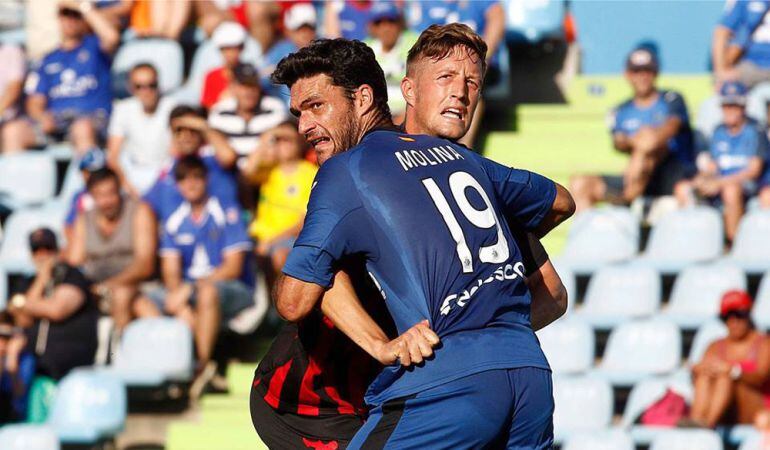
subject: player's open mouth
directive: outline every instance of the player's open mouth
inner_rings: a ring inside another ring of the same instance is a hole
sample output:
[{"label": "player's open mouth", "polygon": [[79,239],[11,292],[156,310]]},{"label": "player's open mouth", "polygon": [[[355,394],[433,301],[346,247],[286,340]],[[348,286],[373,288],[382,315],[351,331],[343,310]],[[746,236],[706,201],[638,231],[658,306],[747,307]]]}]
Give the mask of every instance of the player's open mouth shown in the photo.
[{"label": "player's open mouth", "polygon": [[317,137],[309,140],[309,142],[313,147],[317,147],[327,142],[330,142],[330,139],[326,137]]},{"label": "player's open mouth", "polygon": [[453,119],[462,120],[463,120],[464,114],[464,110],[459,108],[448,108],[444,110],[443,110],[441,114],[442,116]]}]

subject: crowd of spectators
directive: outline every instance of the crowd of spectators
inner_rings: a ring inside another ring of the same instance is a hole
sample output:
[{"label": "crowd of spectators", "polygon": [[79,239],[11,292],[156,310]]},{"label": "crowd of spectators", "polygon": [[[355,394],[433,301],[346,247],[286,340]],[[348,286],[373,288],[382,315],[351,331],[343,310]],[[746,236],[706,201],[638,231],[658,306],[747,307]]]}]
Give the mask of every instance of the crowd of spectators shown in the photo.
[{"label": "crowd of spectators", "polygon": [[[405,106],[399,91],[408,50],[421,30],[432,23],[465,22],[487,38],[493,74],[505,24],[499,1],[452,2],[302,1],[295,2],[122,0],[78,1],[56,1],[54,11],[26,5],[29,32],[24,46],[0,43],[0,154],[40,151],[52,144],[66,143],[73,150],[72,164],[80,171],[83,187],[70,200],[61,237],[47,227],[34,230],[28,242],[35,266],[34,275],[13,287],[6,311],[0,313],[0,422],[16,420],[44,421],[57,382],[75,367],[95,364],[99,318],[112,318],[112,332],[106,344],[113,354],[126,327],[137,318],[165,315],[179,318],[192,329],[197,364],[191,394],[197,396],[217,373],[214,354],[218,337],[231,321],[260,301],[255,292],[258,270],[271,287],[300,231],[317,164],[287,107],[288,90],[270,83],[270,75],[281,58],[322,36],[364,39],[372,46],[388,77],[392,109],[401,117]],[[162,68],[146,60],[132,65],[124,81],[114,77],[112,63],[124,43],[147,38],[180,41],[188,60],[202,40],[210,42],[221,56],[222,65],[203,73],[200,90],[191,98],[162,90]],[[245,49],[255,43],[261,51],[259,59],[247,59]],[[57,31],[36,36],[38,29]]]}]

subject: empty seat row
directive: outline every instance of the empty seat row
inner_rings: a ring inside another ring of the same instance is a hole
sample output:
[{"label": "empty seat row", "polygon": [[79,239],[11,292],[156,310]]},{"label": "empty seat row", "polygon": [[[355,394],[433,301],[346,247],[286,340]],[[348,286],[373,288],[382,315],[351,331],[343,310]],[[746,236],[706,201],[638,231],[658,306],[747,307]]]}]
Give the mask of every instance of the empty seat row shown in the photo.
[{"label": "empty seat row", "polygon": [[652,228],[646,248],[640,255],[638,251],[640,245],[639,220],[629,208],[611,207],[593,209],[582,213],[575,218],[563,253],[559,259],[561,264],[579,274],[589,274],[606,265],[630,260],[640,266],[651,267],[663,273],[677,273],[693,264],[722,259],[750,273],[760,273],[770,269],[770,239],[765,238],[770,232],[770,211],[758,209],[748,212],[741,221],[732,249],[727,255],[723,255],[723,228],[721,215],[716,209],[704,206],[698,206],[668,212]]}]

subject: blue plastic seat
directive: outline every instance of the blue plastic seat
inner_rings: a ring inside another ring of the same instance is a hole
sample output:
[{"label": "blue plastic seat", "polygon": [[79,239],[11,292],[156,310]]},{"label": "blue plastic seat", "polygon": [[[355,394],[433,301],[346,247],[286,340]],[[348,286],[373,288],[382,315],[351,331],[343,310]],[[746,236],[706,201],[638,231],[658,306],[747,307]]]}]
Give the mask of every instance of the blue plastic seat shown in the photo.
[{"label": "blue plastic seat", "polygon": [[698,363],[702,358],[711,343],[719,339],[724,338],[727,334],[727,329],[724,323],[719,320],[712,320],[701,325],[695,335],[688,358],[688,364],[691,366]]},{"label": "blue plastic seat", "polygon": [[694,329],[704,323],[717,317],[719,313],[719,307],[722,295],[727,291],[734,289],[746,290],[746,276],[739,267],[721,262],[712,264],[691,266],[685,269],[680,273],[675,282],[668,307],[664,310],[662,315],[684,329]]},{"label": "blue plastic seat", "polygon": [[635,450],[635,445],[630,435],[625,431],[618,429],[610,429],[608,430],[578,434],[570,437],[561,448],[564,450]]},{"label": "blue plastic seat", "polygon": [[559,259],[560,263],[569,267],[578,274],[589,274],[606,265],[623,261],[630,259],[637,254],[639,246],[640,223],[638,219],[629,208],[615,207],[605,207],[588,210],[578,215],[574,220],[570,229],[565,248]]},{"label": "blue plastic seat", "polygon": [[577,374],[585,372],[591,368],[594,358],[595,339],[593,331],[588,324],[574,317],[569,317],[555,322],[537,332],[538,339],[553,372],[560,375],[569,374]]},{"label": "blue plastic seat", "polygon": [[113,365],[107,371],[117,376],[129,386],[159,386],[168,381],[189,381],[193,371],[193,338],[189,327],[178,319],[170,318],[149,318],[133,321],[126,327]]},{"label": "blue plastic seat", "polygon": [[[186,82],[182,88],[175,92],[174,96],[179,102],[189,104],[199,104],[205,77],[208,72],[222,65],[223,61],[220,50],[209,40],[205,40],[197,49],[193,57],[188,77]],[[260,46],[254,39],[249,37],[246,41],[243,51],[241,55],[241,60],[259,66],[262,59],[262,51]]]},{"label": "blue plastic seat", "polygon": [[0,429],[0,449],[7,450],[59,450],[60,448],[58,437],[51,427],[44,425],[39,425],[17,424],[15,425],[6,425]]},{"label": "blue plastic seat", "polygon": [[565,0],[535,1],[505,0],[504,7],[506,14],[506,41],[511,42],[526,42],[535,43],[548,38],[558,39],[564,36],[563,24],[566,10]]},{"label": "blue plastic seat", "polygon": [[0,156],[0,203],[11,209],[16,209],[41,204],[54,196],[56,184],[56,165],[54,159],[48,155],[32,152],[28,152],[14,155]]},{"label": "blue plastic seat", "polygon": [[713,208],[701,206],[673,211],[664,216],[653,228],[645,252],[635,260],[635,264],[654,267],[663,273],[676,273],[693,263],[709,261],[718,258],[722,252],[723,234],[723,227],[721,215]]},{"label": "blue plastic seat", "polygon": [[730,252],[725,259],[730,262],[737,265],[749,273],[755,274],[762,273],[770,269],[770,233],[770,211],[758,209],[745,214],[741,221]]},{"label": "blue plastic seat", "polygon": [[659,434],[652,442],[649,450],[723,450],[723,444],[719,435],[714,430],[669,430]]},{"label": "blue plastic seat", "polygon": [[754,301],[754,305],[752,311],[752,318],[758,328],[765,330],[770,329],[770,270],[762,278]]},{"label": "blue plastic seat", "polygon": [[652,376],[671,374],[678,368],[681,360],[681,338],[680,331],[674,323],[657,318],[628,322],[620,325],[612,331],[609,337],[606,350],[600,366],[591,373],[607,380],[613,385],[627,387]]},{"label": "blue plastic seat", "polygon": [[689,374],[680,372],[672,376],[647,378],[634,385],[629,395],[620,424],[625,429],[629,429],[635,443],[639,445],[649,445],[658,434],[670,429],[665,427],[637,425],[637,420],[647,408],[662,398],[669,389],[685,398],[687,403],[691,404],[694,394]]},{"label": "blue plastic seat", "polygon": [[129,41],[120,46],[112,64],[113,90],[118,97],[125,97],[129,94],[126,89],[128,73],[132,67],[139,63],[146,62],[151,64],[157,69],[159,86],[162,93],[167,93],[181,86],[182,82],[184,65],[182,48],[178,42],[167,39],[152,38],[150,39],[137,39]]},{"label": "blue plastic seat", "polygon": [[607,266],[597,271],[590,280],[583,307],[574,314],[584,320],[596,328],[603,329],[609,329],[621,323],[634,319],[638,319],[652,316],[658,311],[661,301],[661,280],[659,274],[652,268],[629,265]]},{"label": "blue plastic seat", "polygon": [[[60,205],[51,204],[40,208],[18,210],[10,215],[6,223],[5,238],[0,246],[0,267],[10,274],[19,273],[28,274],[34,271],[34,266],[31,259],[28,240],[29,234],[37,228],[45,226],[58,233],[62,230],[63,216]],[[60,238],[59,243],[62,248],[65,243]]]},{"label": "blue plastic seat", "polygon": [[598,431],[607,427],[611,423],[613,406],[613,392],[611,386],[604,380],[585,376],[581,377],[554,377],[553,392],[555,407],[553,418],[554,426],[555,441],[559,443],[578,433]]},{"label": "blue plastic seat", "polygon": [[759,432],[754,429],[745,436],[738,449],[739,450],[764,450],[765,448],[763,445],[765,441],[765,437]]},{"label": "blue plastic seat", "polygon": [[48,423],[56,432],[61,442],[69,444],[91,444],[112,438],[124,428],[127,410],[126,388],[120,380],[108,374],[86,369],[80,369],[72,372],[61,380],[53,404]]}]

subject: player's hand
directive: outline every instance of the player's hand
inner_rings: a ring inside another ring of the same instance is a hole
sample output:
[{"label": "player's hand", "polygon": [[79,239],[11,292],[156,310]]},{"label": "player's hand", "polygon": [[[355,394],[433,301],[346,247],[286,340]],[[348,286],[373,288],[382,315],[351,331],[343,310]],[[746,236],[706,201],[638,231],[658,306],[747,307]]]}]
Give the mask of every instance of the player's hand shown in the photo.
[{"label": "player's hand", "polygon": [[376,357],[381,364],[386,365],[391,365],[398,361],[402,366],[407,367],[414,364],[418,364],[422,363],[424,359],[430,357],[433,353],[433,347],[439,344],[440,340],[436,333],[429,328],[429,322],[425,320],[415,325],[398,337],[382,345],[378,352]]}]

